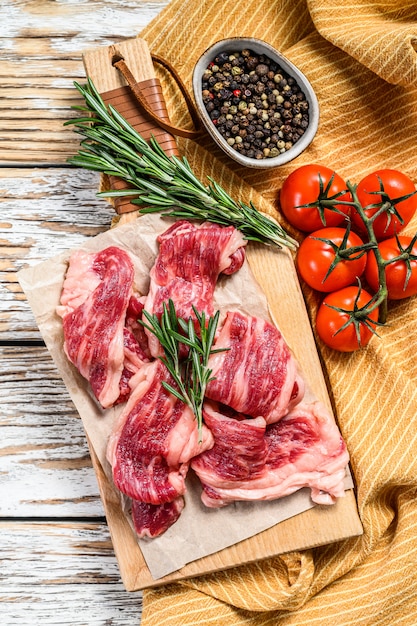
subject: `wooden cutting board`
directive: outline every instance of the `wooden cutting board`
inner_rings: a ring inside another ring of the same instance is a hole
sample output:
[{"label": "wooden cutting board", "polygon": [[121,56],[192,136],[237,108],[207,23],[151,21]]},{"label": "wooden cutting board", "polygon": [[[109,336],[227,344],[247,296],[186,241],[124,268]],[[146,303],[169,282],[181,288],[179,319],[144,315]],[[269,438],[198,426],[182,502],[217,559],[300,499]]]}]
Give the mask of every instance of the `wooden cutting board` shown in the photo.
[{"label": "wooden cutting board", "polygon": [[[122,578],[127,590],[133,591],[228,568],[241,564],[260,560],[289,551],[305,549],[360,535],[363,531],[359,517],[353,490],[347,490],[345,497],[340,499],[332,506],[318,506],[284,521],[253,537],[216,553],[188,564],[176,572],[157,580],[152,578],[133,532],[121,508],[119,494],[107,478],[90,442],[91,458],[94,465],[112,539]],[[331,404],[299,283],[291,255],[286,251],[277,251],[251,243],[247,250],[247,256],[252,271],[268,300],[272,318],[281,330],[300,365],[305,378],[314,394],[332,411]],[[86,71],[101,94],[126,86],[125,80],[111,62],[114,56],[121,55],[126,59],[137,81],[145,81],[155,76],[152,60],[146,42],[139,38],[124,43],[86,53],[83,58]],[[120,223],[137,218],[135,213],[122,213]]]}]

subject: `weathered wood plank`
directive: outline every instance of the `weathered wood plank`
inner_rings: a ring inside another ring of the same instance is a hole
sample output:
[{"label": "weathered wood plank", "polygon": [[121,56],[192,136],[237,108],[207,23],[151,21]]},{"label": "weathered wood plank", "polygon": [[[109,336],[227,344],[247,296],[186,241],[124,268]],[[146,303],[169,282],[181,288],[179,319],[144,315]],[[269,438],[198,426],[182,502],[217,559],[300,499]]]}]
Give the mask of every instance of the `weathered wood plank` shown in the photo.
[{"label": "weathered wood plank", "polygon": [[79,626],[113,626],[140,625],[142,598],[141,593],[129,593],[125,591],[121,581],[107,526],[101,523],[2,523],[0,525],[2,561],[0,567],[0,604],[1,622],[6,626],[62,625]]},{"label": "weathered wood plank", "polygon": [[74,53],[80,50],[80,43],[104,40],[110,44],[115,36],[123,38],[134,36],[167,5],[167,0],[140,0],[136,2],[113,0],[100,0],[76,2],[69,0],[63,0],[51,6],[50,0],[2,0],[0,13],[2,20],[2,37],[12,38],[17,44],[20,38],[36,37],[40,38],[45,37],[50,39],[50,49],[58,53]]},{"label": "weathered wood plank", "polygon": [[92,466],[83,426],[46,348],[36,347],[2,346],[0,350],[0,517],[30,518],[49,517],[103,517],[104,513],[100,498],[96,477]]},{"label": "weathered wood plank", "polygon": [[98,174],[72,168],[16,169],[0,168],[0,207],[1,211],[0,226],[0,325],[1,339],[5,341],[36,339],[41,339],[31,312],[15,275],[18,270],[28,265],[32,265],[81,244],[86,237],[93,236],[109,228],[114,212],[111,206],[104,200],[95,197],[100,183]]},{"label": "weathered wood plank", "polygon": [[[48,353],[43,347],[0,347],[0,517],[16,519],[12,522],[1,522],[0,609],[2,625],[69,624],[73,626],[140,624],[141,595],[125,593],[106,524],[101,523],[103,511],[82,425]],[[99,176],[67,168],[29,169],[15,170],[9,166],[62,165],[78,146],[78,139],[70,129],[63,127],[63,121],[74,115],[71,106],[81,101],[72,83],[85,77],[81,56],[85,50],[135,37],[169,0],[85,0],[78,2],[67,0],[51,4],[50,0],[2,0],[0,7],[2,62],[0,68],[0,135],[0,172],[0,301],[0,338],[3,343],[41,339],[34,320],[14,273],[26,264],[33,264],[79,244],[86,238],[108,228],[114,212],[106,202],[95,198]],[[23,522],[23,518],[90,518],[95,523],[60,523],[52,524]]]},{"label": "weathered wood plank", "polygon": [[74,152],[77,142],[74,133],[63,127],[62,120],[72,116],[71,106],[82,102],[73,85],[73,81],[85,79],[82,57],[83,52],[134,37],[168,4],[168,0],[140,1],[132,3],[118,0],[105,0],[90,2],[77,2],[65,1],[55,4],[52,11],[49,0],[37,0],[31,3],[24,0],[3,0],[0,7],[2,64],[0,70],[2,89],[0,95],[0,126],[3,130],[0,145],[0,164],[38,163],[61,164]]},{"label": "weathered wood plank", "polygon": [[[42,69],[43,75],[40,74],[39,67],[39,47],[36,51],[36,61],[22,63],[22,58],[16,60],[15,52],[9,61],[6,56],[0,67],[0,77],[2,77],[2,84],[4,88],[12,88],[24,86],[30,87],[31,85],[41,87],[50,84],[52,87],[61,73],[64,77],[77,76],[83,77],[82,67],[77,59],[60,58],[59,56],[54,56],[53,51],[49,50],[45,50],[45,58],[42,58]],[[19,47],[19,53],[28,60],[33,53],[33,39],[21,40]],[[23,46],[23,41],[30,42],[30,46]],[[26,48],[23,55],[21,48]]]}]

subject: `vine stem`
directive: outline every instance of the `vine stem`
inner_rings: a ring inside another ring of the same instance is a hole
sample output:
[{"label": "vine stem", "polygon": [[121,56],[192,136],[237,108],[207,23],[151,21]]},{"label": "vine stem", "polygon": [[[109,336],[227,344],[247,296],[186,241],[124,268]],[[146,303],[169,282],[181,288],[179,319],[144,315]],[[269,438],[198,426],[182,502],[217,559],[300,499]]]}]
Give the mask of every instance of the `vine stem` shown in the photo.
[{"label": "vine stem", "polygon": [[375,215],[370,218],[366,215],[365,211],[358,198],[356,190],[357,186],[347,181],[346,185],[352,197],[352,202],[343,202],[343,204],[348,204],[354,208],[360,216],[366,229],[369,241],[369,248],[375,256],[378,268],[378,276],[379,288],[375,299],[370,306],[366,308],[367,315],[379,306],[378,319],[379,324],[385,324],[388,312],[388,292],[386,280],[386,270],[385,272],[386,263],[381,254],[378,246],[378,242],[373,229],[373,223]]}]

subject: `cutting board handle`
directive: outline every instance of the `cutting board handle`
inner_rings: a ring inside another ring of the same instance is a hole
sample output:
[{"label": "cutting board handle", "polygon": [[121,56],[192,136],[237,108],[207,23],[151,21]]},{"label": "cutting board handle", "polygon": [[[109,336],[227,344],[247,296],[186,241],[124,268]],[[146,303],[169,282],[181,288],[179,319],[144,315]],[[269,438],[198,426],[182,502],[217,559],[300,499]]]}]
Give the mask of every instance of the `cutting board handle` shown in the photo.
[{"label": "cutting board handle", "polygon": [[[136,38],[101,48],[85,52],[83,58],[86,73],[92,80],[106,105],[112,105],[147,142],[153,136],[168,156],[180,156],[174,135],[195,139],[201,134],[201,122],[192,100],[185,86],[177,72],[169,62],[157,55],[152,55],[145,40]],[[194,125],[194,130],[190,130],[179,128],[171,123],[160,81],[155,74],[155,63],[164,67],[174,79],[184,98]],[[132,203],[132,196],[122,196],[113,199],[112,203],[118,215],[124,214],[124,221],[128,220],[128,213],[136,213],[139,205]],[[129,183],[114,176],[101,175],[101,191],[111,189],[120,190],[129,188]]]},{"label": "cutting board handle", "polygon": [[150,106],[148,96],[144,91],[142,82],[137,82],[124,58],[113,58],[113,64],[122,74],[142,108],[146,113],[155,123],[168,132],[174,135],[194,140],[198,138],[202,132],[201,122],[197,111],[183,81],[171,63],[159,55],[151,54],[152,61],[161,65],[167,70],[174,79],[180,90],[186,103],[188,111],[194,124],[194,129],[190,130],[175,126],[165,119],[161,118],[156,112],[155,108]]}]

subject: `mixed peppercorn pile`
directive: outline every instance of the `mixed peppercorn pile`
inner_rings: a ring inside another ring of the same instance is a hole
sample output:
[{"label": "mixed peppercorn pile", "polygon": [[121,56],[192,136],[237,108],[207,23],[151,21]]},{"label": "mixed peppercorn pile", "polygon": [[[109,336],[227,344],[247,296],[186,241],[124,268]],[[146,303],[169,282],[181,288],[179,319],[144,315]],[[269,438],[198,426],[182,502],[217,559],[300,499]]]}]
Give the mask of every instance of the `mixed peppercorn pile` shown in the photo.
[{"label": "mixed peppercorn pile", "polygon": [[289,76],[277,63],[265,55],[258,55],[247,48],[237,53],[222,52],[209,64],[202,77],[202,95],[205,108],[217,130],[227,142],[230,147],[242,155],[250,158],[259,159],[275,157],[288,150],[301,138],[309,124],[309,106],[305,95],[293,77]]}]

